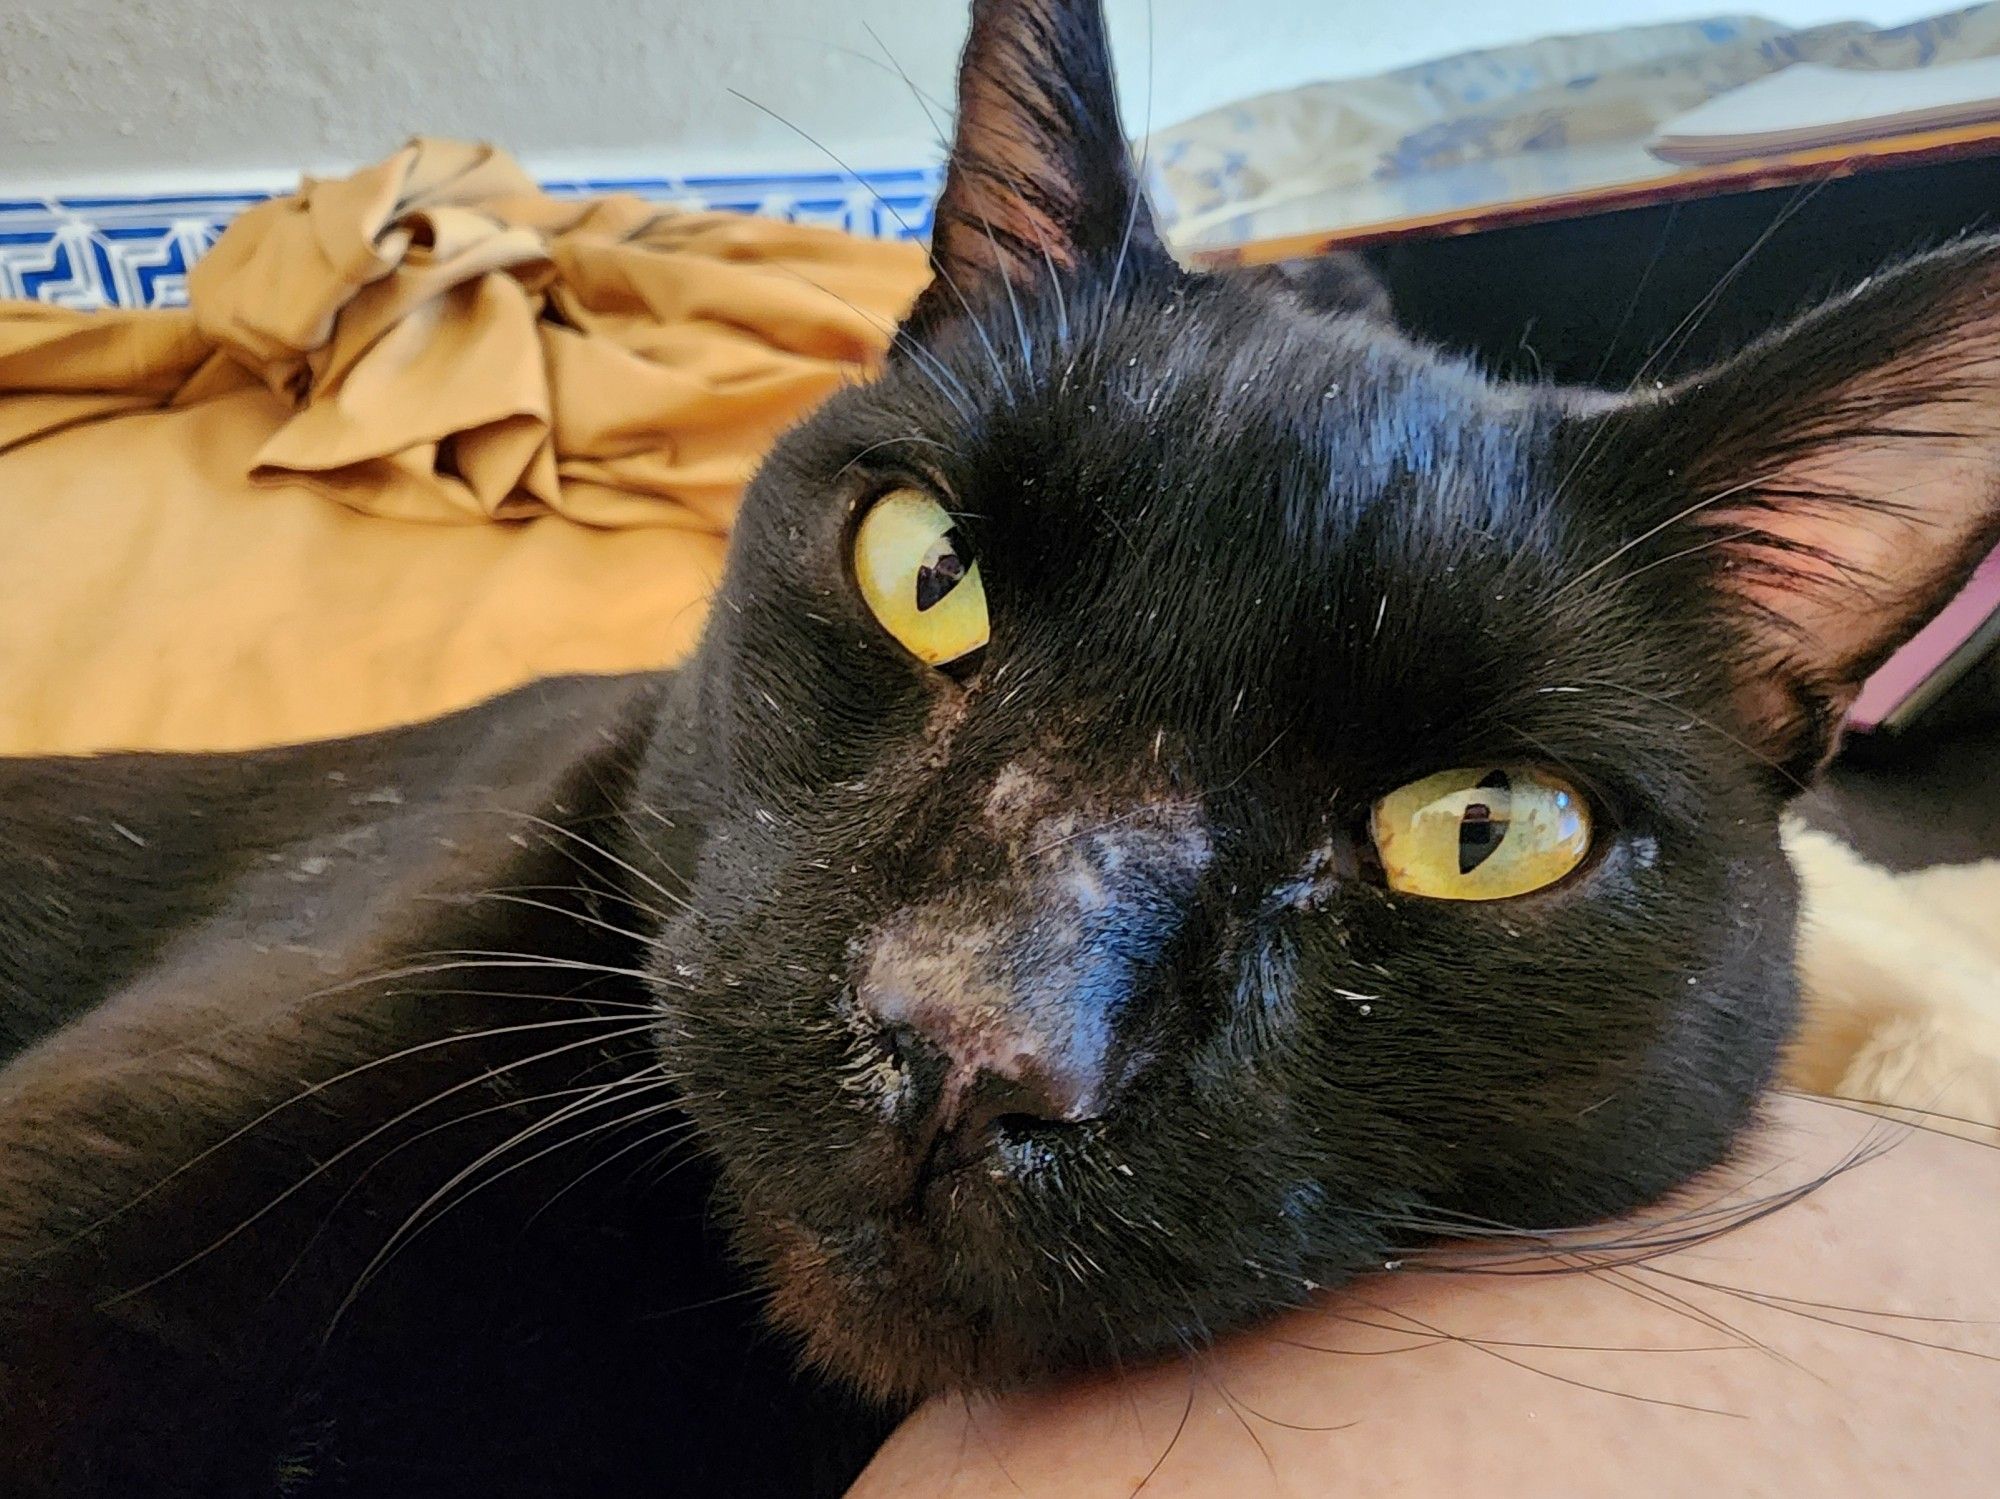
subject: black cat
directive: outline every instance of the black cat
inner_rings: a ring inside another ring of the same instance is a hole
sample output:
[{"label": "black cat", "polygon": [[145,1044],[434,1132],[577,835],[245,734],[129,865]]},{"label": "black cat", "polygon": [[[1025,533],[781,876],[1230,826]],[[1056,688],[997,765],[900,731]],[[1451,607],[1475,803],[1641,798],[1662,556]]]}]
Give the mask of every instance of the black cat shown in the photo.
[{"label": "black cat", "polygon": [[1443,1223],[1574,1224],[1642,1204],[1722,1158],[1751,1117],[1792,1018],[1793,885],[1776,836],[1780,809],[1821,763],[1857,684],[2000,542],[2000,241],[1969,240],[1892,270],[1696,380],[1625,396],[1498,383],[1293,279],[1189,273],[1165,254],[1129,169],[1095,0],[977,3],[927,290],[878,381],[843,394],[779,444],[750,491],[700,654],[671,678],[549,683],[405,732],[257,755],[0,762],[0,1478],[10,1495],[834,1493],[910,1398],[1183,1347],[1305,1297]]}]

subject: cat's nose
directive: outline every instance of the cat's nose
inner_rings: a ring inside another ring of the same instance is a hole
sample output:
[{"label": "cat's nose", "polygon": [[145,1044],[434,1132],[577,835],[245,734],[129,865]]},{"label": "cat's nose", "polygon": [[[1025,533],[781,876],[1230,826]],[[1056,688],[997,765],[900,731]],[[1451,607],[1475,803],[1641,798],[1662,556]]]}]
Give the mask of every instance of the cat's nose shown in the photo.
[{"label": "cat's nose", "polygon": [[1051,993],[1035,982],[1055,975],[1007,975],[987,941],[959,942],[906,928],[875,944],[855,992],[896,1065],[893,1115],[917,1154],[946,1167],[977,1157],[1007,1130],[1078,1124],[1100,1116],[1112,1107],[1118,1092],[1104,974],[1097,975],[1096,994]]},{"label": "cat's nose", "polygon": [[919,1136],[943,1138],[951,1154],[976,1154],[1003,1128],[1077,1124],[1100,1116],[1112,1103],[1110,1068],[1104,1037],[1073,1025],[1042,1023],[1010,1006],[962,1002],[966,995],[948,980],[943,993],[896,972],[894,962],[874,965],[860,997],[879,1025],[901,1073],[897,1114]]},{"label": "cat's nose", "polygon": [[1014,1053],[985,1063],[968,1061],[975,1052],[961,1043],[955,1051],[950,1033],[902,1027],[890,1030],[889,1037],[904,1073],[899,1113],[916,1164],[940,1174],[984,1159],[998,1142],[1037,1131],[1083,1123],[1097,1115],[1103,1078],[1101,1066],[1079,1064],[1074,1056]]},{"label": "cat's nose", "polygon": [[1070,812],[1011,832],[1010,867],[997,877],[900,910],[864,941],[854,973],[854,995],[896,1064],[884,1070],[885,1105],[920,1161],[958,1162],[986,1154],[996,1141],[1112,1116],[1139,1076],[1145,1059],[1159,1054],[1169,948],[1184,931],[1210,851],[1198,810],[1179,802],[1137,803],[1116,816],[1081,824]]}]

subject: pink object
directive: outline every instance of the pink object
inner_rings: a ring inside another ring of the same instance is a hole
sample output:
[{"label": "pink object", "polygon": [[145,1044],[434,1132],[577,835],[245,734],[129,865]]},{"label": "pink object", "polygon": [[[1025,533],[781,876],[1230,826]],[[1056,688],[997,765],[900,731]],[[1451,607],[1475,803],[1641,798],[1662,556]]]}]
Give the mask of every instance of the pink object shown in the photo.
[{"label": "pink object", "polygon": [[1964,590],[1867,680],[1851,709],[1847,721],[1853,729],[1901,728],[1983,653],[1980,638],[2000,632],[2000,548],[1982,562]]}]

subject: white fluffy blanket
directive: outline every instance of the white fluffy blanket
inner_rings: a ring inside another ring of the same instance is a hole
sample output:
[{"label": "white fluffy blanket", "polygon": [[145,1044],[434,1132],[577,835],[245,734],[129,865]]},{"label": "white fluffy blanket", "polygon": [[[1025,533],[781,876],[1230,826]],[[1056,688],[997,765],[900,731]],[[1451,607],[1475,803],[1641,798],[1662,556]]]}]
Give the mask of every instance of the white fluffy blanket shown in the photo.
[{"label": "white fluffy blanket", "polygon": [[1828,834],[1792,825],[1785,842],[1804,884],[1805,904],[1799,959],[1807,1006],[1804,1024],[1788,1065],[1787,1083],[1803,1091],[1927,1112],[1929,1123],[1948,1128],[1957,1122],[2000,1127],[2000,859],[1898,874],[1875,867]]}]

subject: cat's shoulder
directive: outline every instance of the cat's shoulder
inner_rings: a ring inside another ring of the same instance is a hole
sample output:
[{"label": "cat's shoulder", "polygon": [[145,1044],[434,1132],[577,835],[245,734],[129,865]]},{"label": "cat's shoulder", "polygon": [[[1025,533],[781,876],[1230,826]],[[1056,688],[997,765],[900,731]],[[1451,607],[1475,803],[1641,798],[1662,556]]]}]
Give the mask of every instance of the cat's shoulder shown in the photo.
[{"label": "cat's shoulder", "polygon": [[670,678],[664,675],[550,678],[443,717],[354,737],[234,753],[113,753],[0,760],[0,1059],[77,1017],[192,935],[222,930],[233,948],[297,944],[308,918],[331,928],[350,906],[358,915],[400,893],[467,881],[474,870],[506,868],[526,837],[614,816],[624,786],[641,758]]}]

